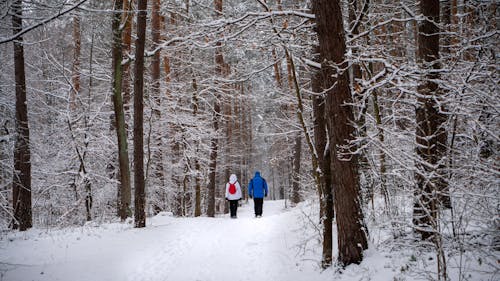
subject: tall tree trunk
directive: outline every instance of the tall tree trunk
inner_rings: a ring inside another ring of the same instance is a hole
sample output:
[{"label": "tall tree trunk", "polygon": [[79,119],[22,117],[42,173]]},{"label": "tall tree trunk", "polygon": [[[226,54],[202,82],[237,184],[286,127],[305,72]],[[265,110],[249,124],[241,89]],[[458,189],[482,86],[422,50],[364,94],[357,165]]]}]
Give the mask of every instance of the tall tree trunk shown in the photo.
[{"label": "tall tree trunk", "polygon": [[[152,185],[154,190],[153,210],[155,214],[164,210],[166,195],[163,187],[164,185],[163,147],[164,147],[162,140],[164,136],[162,132],[162,97],[163,95],[160,90],[161,62],[161,50],[156,50],[160,44],[162,26],[164,26],[160,12],[161,0],[153,0],[151,7],[152,11],[151,18],[151,28],[152,48],[157,51],[153,54],[150,67],[151,75],[151,84],[150,91],[152,99],[152,113],[153,118],[151,124],[157,133],[152,135],[152,172],[153,176],[152,179],[156,183]],[[163,60],[164,64],[164,70],[166,70],[166,82],[170,83],[170,62],[168,58],[164,56]],[[169,98],[170,92],[167,90],[165,97]]]},{"label": "tall tree trunk", "polygon": [[[301,155],[301,134],[299,131],[295,137],[295,142],[293,154],[292,177],[292,185],[291,202],[292,206],[297,204],[301,201],[300,194],[300,177]],[[286,51],[287,70],[288,78],[288,84],[290,92],[293,93],[295,89],[298,93],[297,97],[300,98],[300,92],[298,82],[294,79],[295,75],[295,71],[290,53]],[[301,109],[297,110],[297,106],[293,105],[289,107],[290,113],[298,112]],[[284,28],[288,27],[286,19],[284,23]],[[312,157],[315,157],[314,152]],[[297,85],[293,84],[297,83]]]},{"label": "tall tree trunk", "polygon": [[[202,213],[201,208],[201,190],[200,175],[201,169],[200,164],[198,158],[195,158],[195,203],[194,216],[196,217],[201,216]],[[197,118],[198,108],[198,87],[196,79],[196,77],[194,77],[194,71],[193,74],[192,82],[193,92],[193,96],[192,100],[193,108],[193,114],[194,118]],[[196,141],[197,152],[198,151],[199,145],[198,141]]]},{"label": "tall tree trunk", "polygon": [[[13,191],[13,200],[14,218],[12,222],[12,228],[24,231],[32,227],[32,210],[31,187],[31,170],[29,129],[26,90],[25,66],[24,57],[23,38],[20,36],[14,42],[14,56],[16,104],[16,138],[14,150]],[[23,7],[22,0],[13,1],[11,8],[13,33],[15,35],[23,30],[22,21],[22,13]]]},{"label": "tall tree trunk", "polygon": [[[442,41],[441,52],[443,53],[444,61],[450,62],[451,53],[452,37],[450,34],[452,34],[454,28],[452,26],[452,17],[456,16],[452,14],[452,7],[451,0],[446,0],[442,2],[443,6],[441,15],[444,29],[449,35],[445,35]],[[447,181],[443,180],[442,182],[441,191],[439,199],[439,203],[446,208],[452,208],[451,197],[449,193],[449,186]],[[452,168],[448,165],[448,171],[445,171],[445,165],[440,165],[441,174],[443,177],[445,173],[449,175],[449,169]],[[452,157],[450,150],[448,150],[448,156],[450,160]],[[445,91],[443,88],[443,96]]]},{"label": "tall tree trunk", "polygon": [[137,33],[134,72],[134,178],[135,196],[134,200],[135,214],[135,227],[140,228],[146,226],[145,201],[146,197],[145,192],[144,163],[143,122],[143,96],[144,62],[144,53],[146,33],[147,0],[138,0],[137,11]]},{"label": "tall tree trunk", "polygon": [[[123,56],[127,61],[132,49],[132,31],[133,15],[132,8],[135,0],[123,0],[123,7],[122,22],[124,22],[122,37],[123,43],[123,47],[122,52]],[[128,62],[123,65],[122,91],[123,93],[123,104],[125,115],[125,123],[127,130],[127,136],[128,132],[129,125],[126,121],[130,119],[130,113],[131,87],[130,83],[131,79],[131,64],[132,63]]]},{"label": "tall tree trunk", "polygon": [[[211,142],[209,165],[209,180],[208,189],[207,212],[207,216],[214,217],[215,215],[216,173],[217,162],[218,144],[218,140],[217,133],[219,125],[219,121],[221,108],[219,98],[220,100],[220,95],[217,93],[214,102],[213,127],[215,135],[212,139]],[[215,50],[215,54],[216,72],[219,77],[222,77],[225,72],[226,65],[225,65],[222,53],[222,43],[217,41],[217,46]],[[222,15],[223,0],[214,0],[215,10],[218,16]],[[220,91],[220,89],[216,89],[216,91]]]},{"label": "tall tree trunk", "polygon": [[301,155],[301,150],[302,146],[301,135],[302,134],[298,133],[295,138],[294,152],[293,157],[293,174],[292,191],[291,202],[294,206],[295,205],[301,202],[300,190],[300,177]]},{"label": "tall tree trunk", "polygon": [[[209,166],[209,173],[208,177],[209,181],[208,185],[207,212],[207,217],[215,217],[215,198],[216,172],[217,162],[218,140],[217,136],[214,136],[211,141],[210,151]],[[218,121],[220,113],[220,105],[218,101],[214,101],[213,125],[214,133],[217,133],[219,125],[218,126]]]},{"label": "tall tree trunk", "polygon": [[330,165],[331,161],[330,156],[330,152],[327,143],[328,138],[325,111],[325,98],[321,93],[324,89],[323,84],[324,80],[321,71],[316,71],[311,79],[311,84],[313,92],[318,93],[313,96],[313,107],[314,141],[318,161],[318,166],[321,170],[320,177],[320,186],[319,190],[320,202],[320,216],[323,226],[323,238],[322,261],[322,267],[327,268],[332,264],[333,256],[333,238],[332,227],[334,215],[333,196]]},{"label": "tall tree trunk", "polygon": [[[340,73],[336,69],[347,69],[347,64],[344,60],[346,48],[340,1],[336,0],[313,0],[313,8],[316,18],[317,31],[319,42],[320,58],[322,62],[321,72],[324,80],[323,88],[326,93],[326,111],[330,150],[333,154],[331,158],[332,175],[334,190],[334,202],[337,221],[339,258],[339,263],[345,266],[354,263],[361,263],[363,256],[363,250],[367,249],[366,228],[361,207],[357,161],[356,155],[339,155],[345,146],[350,146],[350,142],[353,138],[355,129],[349,123],[353,118],[353,111],[351,106],[345,105],[351,103],[351,97],[348,74],[344,71]],[[332,68],[331,63],[337,64],[339,68]]]},{"label": "tall tree trunk", "polygon": [[[160,91],[160,68],[161,60],[160,62],[161,51],[157,50],[152,57],[151,66],[151,94],[153,98],[153,109],[154,122],[151,124],[157,124],[156,128],[161,129],[161,99],[162,95]],[[154,173],[155,177],[159,182],[162,187],[164,183],[163,159],[162,142],[162,133],[154,134],[152,159],[154,164]],[[161,37],[161,27],[160,4],[160,0],[153,0],[152,3],[151,28],[152,46],[154,50],[159,46]]]},{"label": "tall tree trunk", "polygon": [[416,175],[417,185],[415,192],[414,221],[417,231],[424,240],[432,238],[437,227],[437,218],[438,198],[436,194],[442,191],[445,176],[438,167],[442,164],[446,149],[447,136],[444,127],[446,117],[436,100],[440,98],[439,86],[435,81],[440,77],[436,70],[440,69],[439,56],[439,14],[439,0],[422,0],[419,6],[425,19],[419,24],[418,53],[418,61],[423,72],[422,80],[418,87],[419,97],[417,101],[416,116],[417,125],[416,132],[416,150],[418,158],[416,165],[418,170]]},{"label": "tall tree trunk", "polygon": [[120,189],[118,201],[119,209],[119,215],[122,221],[131,216],[131,196],[130,175],[127,138],[127,134],[125,122],[125,117],[123,105],[122,90],[122,79],[123,75],[122,66],[122,30],[120,29],[121,17],[120,13],[123,8],[123,0],[115,0],[115,12],[113,16],[112,28],[113,32],[113,48],[112,52],[113,62],[113,100],[116,129],[118,144],[119,171],[120,179]]},{"label": "tall tree trunk", "polygon": [[70,108],[73,112],[76,108],[76,99],[80,91],[80,66],[81,44],[81,37],[80,20],[78,14],[73,17],[73,53],[72,76],[72,88],[70,92]]}]

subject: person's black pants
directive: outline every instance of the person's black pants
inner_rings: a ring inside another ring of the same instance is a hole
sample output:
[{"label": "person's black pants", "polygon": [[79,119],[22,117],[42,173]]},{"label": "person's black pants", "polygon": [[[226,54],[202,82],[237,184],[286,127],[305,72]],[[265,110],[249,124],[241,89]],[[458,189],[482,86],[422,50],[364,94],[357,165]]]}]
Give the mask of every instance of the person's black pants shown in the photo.
[{"label": "person's black pants", "polygon": [[262,210],[263,202],[263,198],[254,198],[254,207],[255,215],[258,216],[262,216]]},{"label": "person's black pants", "polygon": [[229,200],[230,206],[230,213],[231,217],[236,217],[237,212],[238,202],[240,200]]}]

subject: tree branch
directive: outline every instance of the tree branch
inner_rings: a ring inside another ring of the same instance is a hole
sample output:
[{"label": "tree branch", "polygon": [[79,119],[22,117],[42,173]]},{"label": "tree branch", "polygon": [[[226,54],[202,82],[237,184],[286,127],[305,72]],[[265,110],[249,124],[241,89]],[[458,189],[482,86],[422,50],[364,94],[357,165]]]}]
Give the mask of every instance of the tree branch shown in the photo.
[{"label": "tree branch", "polygon": [[56,19],[61,16],[68,13],[77,8],[86,2],[88,1],[86,0],[82,0],[73,6],[65,10],[63,10],[52,16],[44,20],[30,26],[13,35],[9,37],[1,38],[0,36],[0,44],[2,44],[10,42],[15,40],[23,35],[28,32],[50,22],[55,19]]}]

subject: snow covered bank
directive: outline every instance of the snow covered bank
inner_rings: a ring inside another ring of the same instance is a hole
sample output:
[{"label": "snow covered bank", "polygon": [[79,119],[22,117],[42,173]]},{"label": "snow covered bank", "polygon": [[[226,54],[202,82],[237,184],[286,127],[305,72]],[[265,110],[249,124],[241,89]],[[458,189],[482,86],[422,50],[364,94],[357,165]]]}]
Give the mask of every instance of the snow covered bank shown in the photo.
[{"label": "snow covered bank", "polygon": [[0,242],[0,280],[11,281],[35,280],[40,281],[72,280],[77,281],[168,281],[216,281],[233,280],[286,281],[369,280],[377,281],[398,280],[425,280],[428,276],[407,272],[410,254],[401,252],[391,253],[379,251],[373,247],[368,250],[363,264],[347,267],[341,274],[336,267],[325,271],[320,270],[321,250],[318,231],[315,227],[317,218],[316,205],[310,202],[303,203],[298,207],[284,210],[284,201],[265,201],[264,206],[264,217],[253,218],[253,203],[246,205],[238,209],[238,219],[231,219],[226,215],[215,218],[176,218],[164,213],[150,219],[146,229],[134,229],[131,225],[118,223],[59,230],[44,231],[33,229],[25,233],[12,232]]}]

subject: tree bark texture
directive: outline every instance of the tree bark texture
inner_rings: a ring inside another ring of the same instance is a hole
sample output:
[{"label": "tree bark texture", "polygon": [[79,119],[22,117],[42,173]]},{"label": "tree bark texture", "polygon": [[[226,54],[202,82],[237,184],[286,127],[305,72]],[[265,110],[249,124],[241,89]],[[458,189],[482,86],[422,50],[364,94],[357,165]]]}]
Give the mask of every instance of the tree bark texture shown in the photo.
[{"label": "tree bark texture", "polygon": [[73,112],[76,108],[76,104],[77,104],[76,100],[78,95],[80,91],[80,66],[81,44],[81,37],[80,20],[78,15],[73,16],[73,55],[72,74],[71,78],[72,82],[72,88],[70,92],[70,108]]},{"label": "tree bark texture", "polygon": [[[31,165],[28,114],[26,92],[26,84],[24,54],[23,37],[19,37],[13,44],[14,48],[15,87],[16,97],[16,137],[14,151],[13,192],[13,200],[14,218],[12,224],[12,228],[24,231],[32,227],[32,210],[31,187]],[[12,8],[12,23],[14,35],[22,31],[22,0],[13,1]]]},{"label": "tree bark texture", "polygon": [[447,150],[446,144],[447,140],[446,131],[444,127],[446,120],[443,110],[437,102],[440,96],[439,85],[435,82],[439,77],[437,70],[440,70],[439,55],[439,14],[440,10],[439,0],[421,0],[420,9],[425,19],[419,24],[418,49],[418,61],[423,72],[422,80],[418,86],[419,96],[417,100],[416,117],[417,124],[416,133],[417,170],[416,177],[417,185],[415,193],[414,222],[417,231],[424,240],[432,237],[437,226],[436,221],[440,194],[446,184],[442,166],[444,157]]},{"label": "tree bark texture", "polygon": [[[320,196],[320,216],[323,226],[323,238],[322,261],[322,267],[327,268],[332,264],[333,256],[333,238],[332,227],[334,215],[333,194],[330,165],[331,162],[329,149],[327,143],[328,138],[325,111],[325,97],[321,94],[317,94],[313,96],[314,134],[315,146],[318,159],[318,166],[321,171],[319,175],[320,179],[319,198]],[[325,79],[321,76],[322,72],[318,71],[313,74],[311,81],[313,92],[318,93],[323,91],[324,87],[322,83]]]},{"label": "tree bark texture", "polygon": [[[219,126],[219,121],[221,108],[219,99],[221,95],[217,94],[214,101],[213,128],[216,135],[212,138],[211,143],[209,165],[209,180],[208,187],[207,210],[207,216],[211,217],[215,216],[216,175],[217,160],[218,148],[218,140],[217,133]],[[221,42],[217,42],[217,46],[215,50],[215,54],[216,72],[221,78],[225,71],[225,65],[222,52],[222,46]],[[222,0],[214,0],[215,10],[218,16],[222,14],[223,2]],[[219,92],[219,89],[215,90]]]},{"label": "tree bark texture", "polygon": [[134,200],[135,214],[135,227],[140,228],[146,226],[145,201],[146,197],[145,192],[144,163],[143,116],[143,106],[144,63],[144,53],[146,33],[147,0],[138,0],[137,11],[137,33],[134,72],[134,178],[135,196]]},{"label": "tree bark texture", "polygon": [[[161,105],[162,95],[160,91],[160,79],[161,51],[157,50],[153,55],[151,63],[151,93],[154,103],[153,113],[154,113],[153,125],[156,124],[155,128],[161,128]],[[162,187],[164,183],[163,158],[163,153],[162,134],[158,133],[153,135],[153,153],[152,153],[153,169],[155,178],[159,183]],[[153,46],[152,46],[154,50],[159,46],[161,38],[161,29],[160,0],[153,0],[152,3],[151,28],[151,34]]]},{"label": "tree bark texture", "polygon": [[366,228],[361,207],[357,161],[357,156],[349,153],[339,156],[339,152],[346,150],[355,134],[355,128],[349,124],[354,120],[352,107],[345,104],[352,103],[347,70],[347,64],[344,60],[346,48],[340,1],[336,0],[313,0],[313,11],[316,17],[316,26],[319,42],[320,58],[322,63],[321,70],[324,81],[323,85],[326,92],[326,102],[325,106],[329,136],[330,150],[333,154],[331,158],[331,166],[335,200],[334,204],[337,221],[339,255],[338,260],[340,264],[345,266],[354,263],[360,263],[363,258],[363,250],[367,249]]},{"label": "tree bark texture", "polygon": [[127,133],[125,123],[125,118],[122,94],[122,79],[123,75],[122,62],[122,30],[120,30],[121,17],[119,11],[123,10],[123,0],[115,0],[115,12],[113,16],[112,28],[113,30],[113,48],[112,52],[113,64],[113,100],[116,129],[118,144],[118,150],[120,182],[119,189],[120,187],[120,196],[118,199],[119,211],[119,215],[122,221],[131,216],[131,212],[130,208],[131,202],[130,167],[128,154]]},{"label": "tree bark texture", "polygon": [[[123,43],[122,55],[124,59],[128,59],[129,54],[132,52],[132,46],[131,42],[132,36],[132,32],[133,14],[131,11],[135,0],[123,0],[123,7],[122,22],[124,22],[122,37]],[[132,63],[128,62],[122,65],[123,76],[122,81],[123,103],[124,110],[125,114],[125,123],[127,130],[127,135],[128,133],[129,123],[126,121],[130,122],[130,113],[131,87],[130,83],[131,79],[131,64]]]}]

